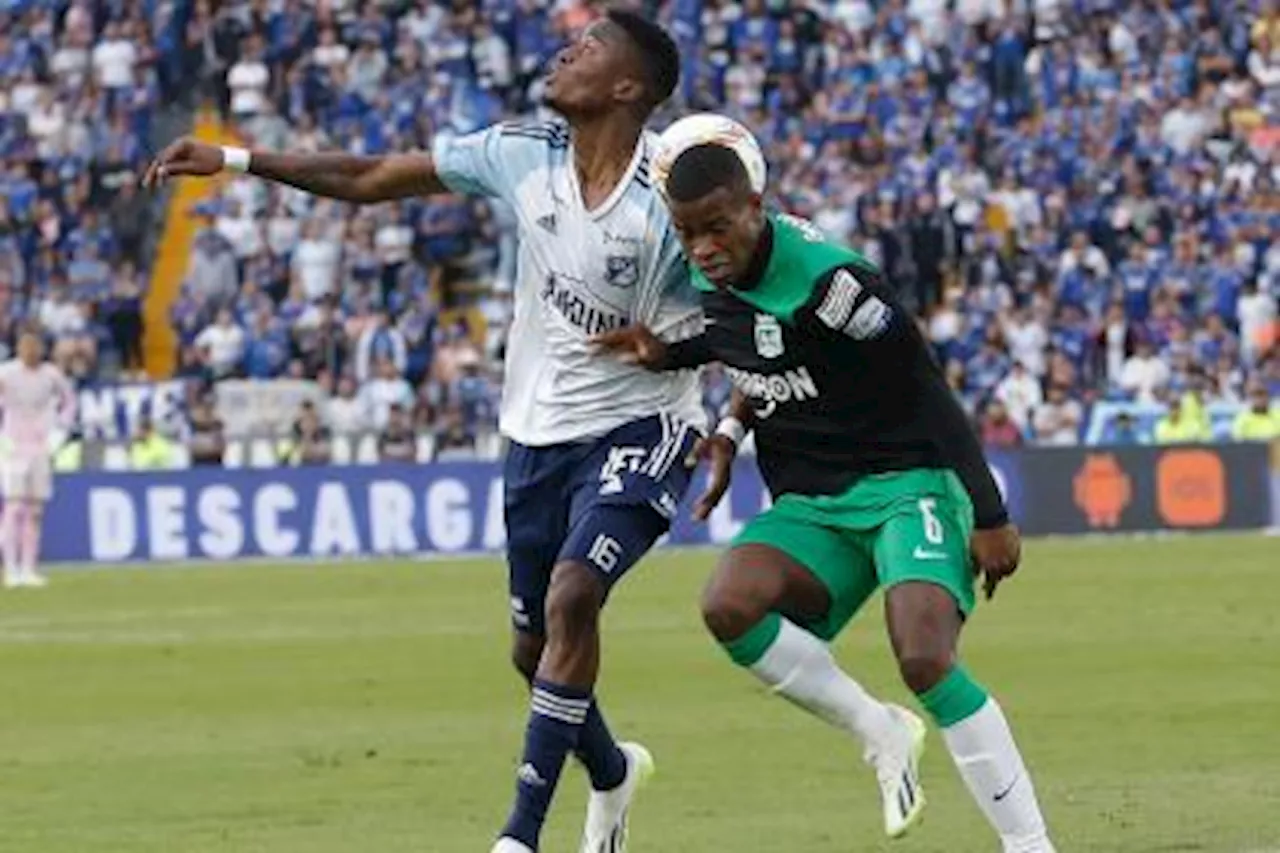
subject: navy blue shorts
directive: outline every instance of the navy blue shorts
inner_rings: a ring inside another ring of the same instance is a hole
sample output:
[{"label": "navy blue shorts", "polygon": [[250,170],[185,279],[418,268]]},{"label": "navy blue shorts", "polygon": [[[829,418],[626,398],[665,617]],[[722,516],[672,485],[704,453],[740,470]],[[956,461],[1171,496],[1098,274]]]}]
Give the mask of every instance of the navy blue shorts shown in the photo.
[{"label": "navy blue shorts", "polygon": [[671,526],[693,471],[691,452],[699,436],[696,429],[664,414],[625,424],[597,440],[533,448],[512,442],[505,461],[504,480],[509,579],[513,625],[520,631],[544,634],[544,605],[553,567],[559,562],[571,560],[594,568],[609,590]]}]

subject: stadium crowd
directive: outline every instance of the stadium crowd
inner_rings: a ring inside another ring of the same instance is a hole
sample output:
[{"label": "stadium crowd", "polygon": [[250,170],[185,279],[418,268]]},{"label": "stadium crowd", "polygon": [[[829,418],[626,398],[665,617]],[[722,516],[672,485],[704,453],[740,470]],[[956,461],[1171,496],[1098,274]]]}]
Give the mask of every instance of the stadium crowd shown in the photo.
[{"label": "stadium crowd", "polygon": [[[860,249],[890,272],[936,347],[955,391],[992,445],[1078,443],[1090,408],[1117,400],[1152,405],[1110,423],[1105,437],[1116,442],[1210,438],[1206,411],[1218,403],[1247,403],[1230,432],[1255,439],[1280,434],[1280,347],[1276,346],[1280,269],[1280,14],[1273,0],[1031,0],[1031,5],[1001,0],[671,0],[652,4],[676,35],[686,60],[680,94],[667,113],[707,108],[734,115],[756,131],[769,156],[774,201]],[[135,175],[157,140],[154,119],[210,102],[253,145],[284,149],[340,148],[368,153],[424,147],[435,135],[465,133],[505,117],[538,113],[540,71],[568,36],[593,16],[589,3],[542,0],[327,0],[115,0],[7,0],[0,15],[0,347],[9,345],[16,324],[34,318],[44,327],[59,361],[81,383],[141,370],[142,308],[158,205],[136,189]],[[360,210],[241,178],[189,212],[200,228],[172,321],[181,341],[180,373],[202,388],[230,376],[317,379],[335,401],[324,414],[333,431],[383,430],[392,420],[446,433],[460,444],[492,427],[514,271],[515,223],[508,212],[487,202],[448,196]],[[724,376],[709,370],[705,403],[714,411],[729,399]]]}]

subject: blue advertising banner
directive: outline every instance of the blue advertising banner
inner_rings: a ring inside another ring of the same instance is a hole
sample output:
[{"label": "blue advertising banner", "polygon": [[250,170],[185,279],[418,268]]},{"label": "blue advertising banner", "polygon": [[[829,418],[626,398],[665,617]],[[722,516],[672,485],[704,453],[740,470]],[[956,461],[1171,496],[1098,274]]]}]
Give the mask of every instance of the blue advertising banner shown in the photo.
[{"label": "blue advertising banner", "polygon": [[[54,562],[111,563],[262,558],[408,555],[420,553],[455,554],[500,551],[505,544],[501,466],[490,462],[447,462],[430,465],[341,466],[258,470],[197,469],[162,473],[86,473],[61,476],[46,517],[45,558]],[[728,543],[748,519],[770,504],[752,459],[737,462],[731,491],[705,524],[694,524],[684,512],[674,526],[668,542],[683,545]],[[1017,519],[1021,515],[1022,484],[1016,455],[996,455],[992,466]],[[704,486],[701,474],[691,487],[695,494]]]},{"label": "blue advertising banner", "polygon": [[[505,543],[501,465],[490,462],[443,462],[430,465],[337,466],[263,469],[197,469],[159,473],[84,473],[61,476],[46,516],[45,557],[52,562],[104,563],[472,553],[501,551]],[[1016,522],[1030,535],[1166,530],[1259,529],[1273,523],[1280,498],[1269,493],[1280,480],[1280,444],[1276,445],[1274,469],[1268,463],[1267,445],[1049,449],[992,453],[988,461]],[[679,545],[724,545],[769,501],[752,459],[739,459],[730,492],[705,524],[694,524],[683,511],[667,542]],[[695,494],[704,487],[701,471],[691,487]]]}]

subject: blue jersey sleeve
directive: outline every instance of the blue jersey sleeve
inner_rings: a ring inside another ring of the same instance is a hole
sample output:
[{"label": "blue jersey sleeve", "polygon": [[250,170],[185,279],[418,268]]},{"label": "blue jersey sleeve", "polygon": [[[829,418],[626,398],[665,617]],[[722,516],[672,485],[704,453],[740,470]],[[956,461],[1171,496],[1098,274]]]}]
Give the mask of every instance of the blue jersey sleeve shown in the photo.
[{"label": "blue jersey sleeve", "polygon": [[468,135],[437,138],[433,145],[432,154],[438,176],[449,189],[459,193],[500,198],[509,202],[513,200],[516,189],[529,174],[548,163],[551,152],[568,146],[567,130],[554,123],[515,124],[505,122]]}]

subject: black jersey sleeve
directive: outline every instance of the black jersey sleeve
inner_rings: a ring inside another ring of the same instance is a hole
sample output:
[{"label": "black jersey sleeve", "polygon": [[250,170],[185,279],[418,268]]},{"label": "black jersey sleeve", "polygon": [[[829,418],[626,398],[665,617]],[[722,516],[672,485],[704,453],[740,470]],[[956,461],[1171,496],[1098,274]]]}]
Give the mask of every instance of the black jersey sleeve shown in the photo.
[{"label": "black jersey sleeve", "polygon": [[664,357],[657,369],[662,372],[696,368],[715,360],[707,341],[705,332],[694,337],[667,344]]},{"label": "black jersey sleeve", "polygon": [[997,528],[1009,522],[1006,507],[971,425],[947,385],[925,339],[916,327],[914,317],[897,299],[881,274],[875,268],[852,263],[829,270],[815,285],[812,295],[797,315],[798,322],[835,333],[857,344],[869,344],[885,362],[869,369],[888,369],[908,374],[924,397],[917,409],[917,417],[928,419],[927,433],[936,446],[936,459],[954,469],[974,504],[976,525],[981,529]]},{"label": "black jersey sleeve", "polygon": [[998,486],[992,474],[975,433],[959,403],[948,393],[937,407],[937,441],[969,495],[974,506],[975,524],[978,529],[992,529],[1008,524],[1009,516]]}]

